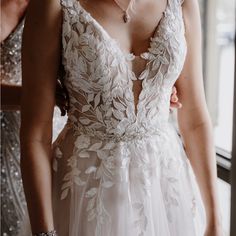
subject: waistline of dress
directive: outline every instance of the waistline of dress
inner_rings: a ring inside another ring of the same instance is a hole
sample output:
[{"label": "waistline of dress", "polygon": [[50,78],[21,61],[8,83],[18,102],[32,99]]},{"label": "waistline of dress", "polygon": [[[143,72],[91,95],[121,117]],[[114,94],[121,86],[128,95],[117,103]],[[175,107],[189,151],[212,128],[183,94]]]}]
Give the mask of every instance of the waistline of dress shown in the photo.
[{"label": "waistline of dress", "polygon": [[164,127],[160,128],[153,128],[149,130],[141,129],[136,131],[128,132],[122,133],[124,134],[107,133],[103,131],[92,129],[88,127],[84,126],[79,123],[75,123],[69,120],[68,119],[67,124],[66,123],[67,128],[73,129],[74,133],[77,135],[85,135],[105,141],[112,141],[117,143],[118,142],[130,142],[149,138],[153,136],[161,136],[161,134],[163,134],[165,128]]}]

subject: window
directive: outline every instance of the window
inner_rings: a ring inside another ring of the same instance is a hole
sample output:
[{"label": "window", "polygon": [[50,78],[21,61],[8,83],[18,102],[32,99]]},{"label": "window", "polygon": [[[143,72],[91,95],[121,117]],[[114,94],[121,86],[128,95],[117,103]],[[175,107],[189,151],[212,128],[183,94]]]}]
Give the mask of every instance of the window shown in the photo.
[{"label": "window", "polygon": [[234,71],[234,63],[235,59],[234,52],[235,19],[235,8],[236,0],[213,0],[205,1],[201,0],[200,3],[202,12],[202,16],[204,51],[204,72],[206,96],[209,110],[214,127],[214,138],[218,156],[217,156],[219,167],[219,172],[223,179],[229,181],[229,172],[231,165],[232,140],[233,120]]},{"label": "window", "polygon": [[[218,148],[227,152],[227,153],[231,153],[232,149],[232,139],[233,117],[233,106],[234,84],[234,45],[235,23],[235,19],[234,15],[235,11],[235,0],[228,1],[222,0],[217,0],[216,19],[216,33],[217,61],[218,67],[216,67],[218,76],[216,79],[218,84],[217,99],[216,115],[215,126],[215,143]],[[231,158],[230,154],[228,157]]]},{"label": "window", "polygon": [[230,229],[230,198],[231,192],[230,177],[232,154],[232,139],[233,127],[236,131],[236,125],[233,121],[234,93],[236,94],[234,82],[235,46],[235,12],[236,0],[199,0],[202,17],[203,45],[203,61],[204,83],[208,107],[214,128],[214,137],[217,154],[218,174],[219,178],[218,183],[219,197],[222,215],[223,217],[223,225],[226,235],[229,235]]}]

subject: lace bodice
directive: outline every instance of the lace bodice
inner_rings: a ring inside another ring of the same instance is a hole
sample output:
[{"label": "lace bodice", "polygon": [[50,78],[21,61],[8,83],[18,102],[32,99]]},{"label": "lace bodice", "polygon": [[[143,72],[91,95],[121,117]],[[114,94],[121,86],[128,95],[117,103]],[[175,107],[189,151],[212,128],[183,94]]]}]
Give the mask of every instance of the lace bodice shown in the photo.
[{"label": "lace bodice", "polygon": [[[153,35],[150,39],[150,45],[147,52],[141,54],[140,57],[147,61],[145,68],[137,78],[135,74],[129,67],[129,60],[133,60],[136,57],[131,53],[125,54],[120,48],[116,40],[111,37],[106,31],[81,5],[77,0],[62,0],[64,18],[63,23],[63,63],[65,70],[65,84],[69,92],[70,100],[69,122],[77,129],[83,129],[83,131],[103,138],[110,137],[115,137],[119,139],[129,134],[154,132],[160,129],[167,123],[169,116],[169,104],[172,87],[177,79],[182,69],[185,58],[186,50],[186,44],[184,32],[184,25],[180,0],[168,0],[166,9]],[[133,84],[135,80],[142,80],[142,89],[139,95],[138,103],[135,105],[134,101]]]}]

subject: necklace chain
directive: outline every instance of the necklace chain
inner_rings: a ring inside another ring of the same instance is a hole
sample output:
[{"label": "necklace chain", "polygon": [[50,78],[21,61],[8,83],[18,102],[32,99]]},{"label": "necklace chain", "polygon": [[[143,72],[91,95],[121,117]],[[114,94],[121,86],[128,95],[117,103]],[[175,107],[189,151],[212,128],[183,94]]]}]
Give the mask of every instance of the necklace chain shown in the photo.
[{"label": "necklace chain", "polygon": [[128,11],[130,7],[131,3],[133,0],[130,0],[130,1],[126,9],[123,8],[117,0],[114,0],[114,1],[118,7],[122,10],[124,15],[123,16],[123,20],[126,24],[127,23],[129,22],[131,18],[129,14],[128,15]]}]

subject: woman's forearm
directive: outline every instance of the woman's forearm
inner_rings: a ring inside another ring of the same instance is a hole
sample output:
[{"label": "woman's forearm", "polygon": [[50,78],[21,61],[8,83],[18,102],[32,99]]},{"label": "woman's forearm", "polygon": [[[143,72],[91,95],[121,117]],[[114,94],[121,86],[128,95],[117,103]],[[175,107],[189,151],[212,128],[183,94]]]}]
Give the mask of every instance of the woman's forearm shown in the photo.
[{"label": "woman's forearm", "polygon": [[220,214],[217,196],[217,185],[216,187],[217,179],[216,162],[212,131],[210,122],[207,118],[205,121],[198,125],[194,128],[182,130],[181,132],[184,140],[186,152],[192,166],[198,183],[205,207],[208,224],[214,223],[218,223]]},{"label": "woman's forearm", "polygon": [[20,110],[21,92],[21,86],[17,85],[3,84],[1,84],[1,110]]},{"label": "woman's forearm", "polygon": [[31,228],[33,233],[46,232],[50,230],[54,229],[53,221],[52,204],[52,191],[51,160],[51,146],[38,141],[32,142],[26,142],[22,141],[21,144],[22,155],[21,156],[21,167],[23,183],[27,204],[30,219],[31,223]]}]

